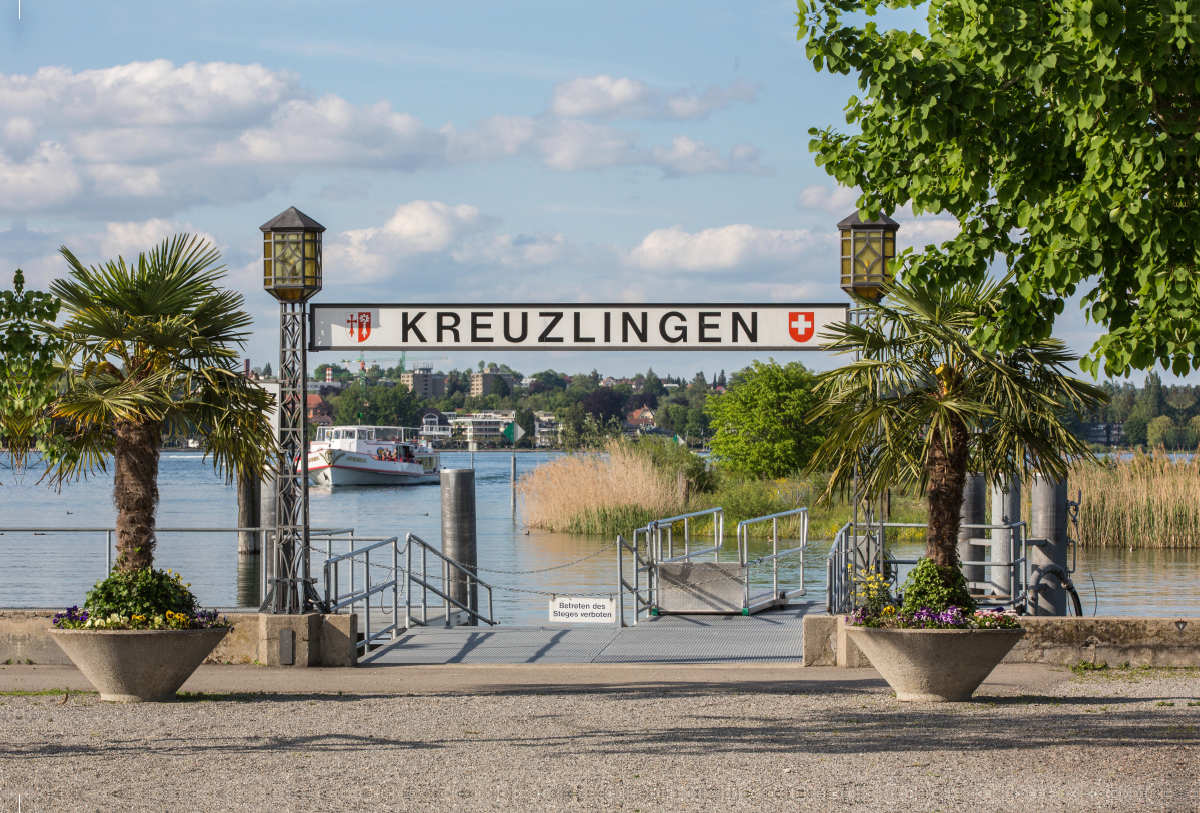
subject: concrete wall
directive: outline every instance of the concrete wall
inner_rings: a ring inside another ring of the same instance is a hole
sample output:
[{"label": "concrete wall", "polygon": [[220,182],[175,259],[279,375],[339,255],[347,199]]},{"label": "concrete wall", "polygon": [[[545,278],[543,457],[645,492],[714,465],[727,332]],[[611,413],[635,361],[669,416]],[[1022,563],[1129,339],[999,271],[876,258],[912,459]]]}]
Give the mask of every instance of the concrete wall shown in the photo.
[{"label": "concrete wall", "polygon": [[[352,666],[357,663],[357,616],[353,614],[331,615],[285,616],[251,613],[229,613],[233,629],[207,658],[205,663],[279,665],[279,631],[286,626],[296,630],[295,651],[295,666],[322,666],[333,667]],[[0,662],[24,663],[29,660],[36,664],[66,665],[72,662],[49,636],[53,611],[0,611]]]},{"label": "concrete wall", "polygon": [[[1074,665],[1082,661],[1101,663],[1115,666],[1127,663],[1132,666],[1200,667],[1200,618],[1087,617],[1023,617],[1021,623],[1027,633],[1002,662],[1009,663],[1040,663],[1056,665]],[[804,617],[804,666],[870,667],[868,659],[845,635],[845,616],[810,615]]]}]

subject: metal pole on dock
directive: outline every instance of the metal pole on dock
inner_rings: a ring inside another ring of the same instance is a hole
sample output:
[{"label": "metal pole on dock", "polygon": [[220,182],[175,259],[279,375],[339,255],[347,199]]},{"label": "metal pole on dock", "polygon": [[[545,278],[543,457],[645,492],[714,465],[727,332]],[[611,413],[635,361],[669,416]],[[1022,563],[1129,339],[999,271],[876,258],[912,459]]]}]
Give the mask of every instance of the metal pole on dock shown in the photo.
[{"label": "metal pole on dock", "polygon": [[[1030,537],[1034,540],[1045,540],[1044,544],[1032,547],[1029,552],[1030,563],[1034,571],[1050,564],[1057,564],[1065,571],[1068,565],[1067,547],[1068,527],[1068,498],[1066,480],[1054,482],[1039,473],[1034,478],[1031,490],[1031,504]],[[1041,588],[1034,600],[1033,610],[1035,615],[1067,615],[1067,597],[1065,588],[1057,577],[1050,576],[1041,580]]]},{"label": "metal pole on dock", "polygon": [[[1004,488],[992,488],[992,504],[991,525],[1020,523],[1021,507],[1021,487],[1018,479],[1012,478]],[[990,561],[1008,563],[1018,558],[1013,548],[1013,531],[993,530]],[[1000,594],[1012,596],[1012,574],[1010,567],[993,567],[990,579]]]},{"label": "metal pole on dock", "polygon": [[[472,574],[477,572],[477,554],[475,473],[473,469],[445,469],[440,474],[441,499],[442,554],[460,564]],[[446,567],[445,592],[456,601],[478,613],[478,589],[476,579],[467,577],[458,568]],[[470,618],[467,623],[472,626],[478,626],[478,619]],[[447,623],[454,607],[447,604]]]},{"label": "metal pole on dock", "polygon": [[516,445],[514,441],[512,452],[510,476],[510,490],[511,506],[515,511],[516,501],[516,495],[515,491],[516,479]]},{"label": "metal pole on dock", "polygon": [[[986,481],[982,474],[968,474],[964,486],[963,501],[960,512],[960,520],[963,525],[982,525],[985,521],[985,513]],[[957,549],[960,561],[965,562],[971,561],[978,562],[984,559],[985,550],[983,546],[972,544],[971,540],[982,536],[982,529],[961,527],[959,532]],[[984,581],[984,567],[977,565],[969,565],[962,568],[964,576],[969,584]]]}]

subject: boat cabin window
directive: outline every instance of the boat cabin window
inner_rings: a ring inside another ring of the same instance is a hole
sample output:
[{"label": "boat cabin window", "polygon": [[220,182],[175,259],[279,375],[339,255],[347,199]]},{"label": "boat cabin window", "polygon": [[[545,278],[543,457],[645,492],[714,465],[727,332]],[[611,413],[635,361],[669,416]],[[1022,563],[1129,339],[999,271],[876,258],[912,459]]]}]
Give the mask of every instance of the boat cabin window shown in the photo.
[{"label": "boat cabin window", "polygon": [[321,441],[327,440],[327,431],[325,427],[320,427],[318,430],[316,440]]},{"label": "boat cabin window", "polygon": [[364,429],[357,429],[357,438],[361,440],[365,440],[369,439],[368,430]]}]

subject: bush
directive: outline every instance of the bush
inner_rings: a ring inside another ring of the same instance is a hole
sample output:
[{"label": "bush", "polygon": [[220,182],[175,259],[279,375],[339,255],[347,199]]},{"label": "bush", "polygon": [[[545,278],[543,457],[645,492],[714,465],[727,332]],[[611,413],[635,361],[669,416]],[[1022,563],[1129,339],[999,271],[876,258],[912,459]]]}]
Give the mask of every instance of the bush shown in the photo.
[{"label": "bush", "polygon": [[190,617],[196,616],[197,600],[189,589],[190,584],[183,584],[181,575],[151,568],[130,572],[115,571],[102,581],[98,582],[86,596],[85,609],[92,618],[107,618],[115,614],[122,617],[143,616],[147,617],[164,616],[169,612]]},{"label": "bush", "polygon": [[910,573],[903,586],[903,601],[900,613],[906,616],[913,616],[923,610],[937,614],[946,612],[950,607],[956,607],[969,614],[977,608],[977,602],[969,593],[966,581],[960,569],[956,567],[941,568],[932,559],[922,558]]},{"label": "bush", "polygon": [[637,456],[650,461],[656,468],[669,473],[683,471],[688,483],[689,492],[693,494],[712,492],[716,485],[716,479],[705,460],[682,445],[669,438],[646,436],[634,443],[623,441],[629,450]]}]

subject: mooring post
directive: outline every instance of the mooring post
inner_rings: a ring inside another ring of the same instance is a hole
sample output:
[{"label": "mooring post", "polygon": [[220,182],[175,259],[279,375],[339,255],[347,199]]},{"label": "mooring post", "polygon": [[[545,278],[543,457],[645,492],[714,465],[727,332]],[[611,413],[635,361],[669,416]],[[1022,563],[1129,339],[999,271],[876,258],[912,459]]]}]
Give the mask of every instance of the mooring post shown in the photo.
[{"label": "mooring post", "polygon": [[[982,474],[968,474],[964,486],[963,501],[960,513],[960,522],[964,525],[981,525],[985,523],[985,507],[986,481]],[[980,538],[983,534],[982,529],[961,527],[959,532],[957,549],[960,561],[984,561],[985,547],[970,543],[971,538]],[[963,566],[963,573],[968,583],[984,582],[984,567],[979,565]]]},{"label": "mooring post", "polygon": [[[261,511],[259,490],[260,484],[257,478],[252,475],[239,473],[237,480],[238,516],[238,528],[258,527]],[[238,531],[238,555],[258,554],[260,550],[258,535],[256,531]]]},{"label": "mooring post", "polygon": [[[1021,507],[1021,489],[1019,480],[1014,478],[1009,480],[1005,487],[993,487],[992,492],[992,506],[991,525],[1020,523]],[[992,529],[991,562],[1008,563],[1019,557],[1013,547],[1014,535],[1013,531]],[[1011,596],[1012,584],[1012,573],[1010,567],[992,567],[990,580],[1000,594]]]},{"label": "mooring post", "polygon": [[[473,575],[469,578],[457,568],[449,567],[445,586],[446,592],[450,597],[473,611],[478,612],[478,586],[473,576],[477,571],[477,556],[475,474],[474,469],[446,469],[440,474],[441,497],[442,552],[445,556],[461,565]],[[467,623],[472,626],[478,626],[477,618],[471,617]],[[453,612],[455,608],[449,605],[447,612]]]},{"label": "mooring post", "polygon": [[[1045,544],[1031,548],[1029,552],[1031,569],[1034,574],[1038,568],[1051,564],[1057,564],[1065,570],[1068,564],[1067,547],[1068,498],[1066,481],[1052,481],[1039,473],[1034,478],[1031,490],[1031,506],[1030,537],[1034,540],[1045,540]],[[1035,615],[1067,615],[1067,592],[1056,576],[1048,576],[1041,580],[1041,588],[1033,603],[1032,610]]]}]

